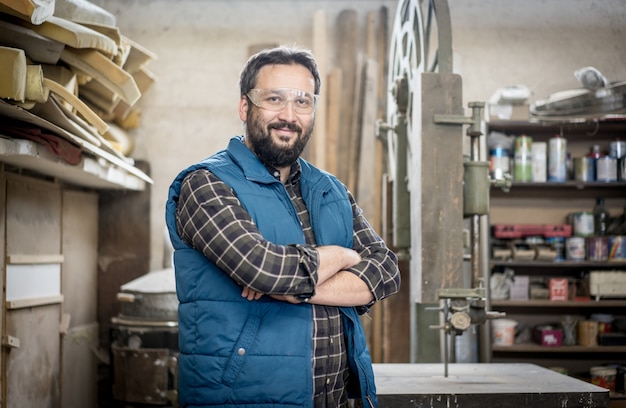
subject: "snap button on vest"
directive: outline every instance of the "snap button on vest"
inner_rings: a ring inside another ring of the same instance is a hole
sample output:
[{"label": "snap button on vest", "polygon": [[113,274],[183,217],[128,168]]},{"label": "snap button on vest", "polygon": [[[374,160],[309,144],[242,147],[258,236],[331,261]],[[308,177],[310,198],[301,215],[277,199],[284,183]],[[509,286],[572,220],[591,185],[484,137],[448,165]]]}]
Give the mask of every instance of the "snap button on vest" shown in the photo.
[{"label": "snap button on vest", "polygon": [[238,354],[241,356],[245,355],[246,351],[245,348],[239,348],[238,350]]}]

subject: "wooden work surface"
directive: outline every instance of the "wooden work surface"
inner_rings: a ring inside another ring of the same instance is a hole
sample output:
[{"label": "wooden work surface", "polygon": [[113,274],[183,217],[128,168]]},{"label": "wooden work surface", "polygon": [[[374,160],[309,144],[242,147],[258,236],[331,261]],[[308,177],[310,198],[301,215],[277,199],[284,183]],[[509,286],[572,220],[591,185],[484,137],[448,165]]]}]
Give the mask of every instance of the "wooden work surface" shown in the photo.
[{"label": "wooden work surface", "polygon": [[449,364],[448,369],[448,377],[444,377],[444,364],[373,364],[380,408],[428,407],[465,408],[480,408],[495,407],[499,408],[546,407],[609,407],[609,391],[605,389],[533,364],[488,364]]}]

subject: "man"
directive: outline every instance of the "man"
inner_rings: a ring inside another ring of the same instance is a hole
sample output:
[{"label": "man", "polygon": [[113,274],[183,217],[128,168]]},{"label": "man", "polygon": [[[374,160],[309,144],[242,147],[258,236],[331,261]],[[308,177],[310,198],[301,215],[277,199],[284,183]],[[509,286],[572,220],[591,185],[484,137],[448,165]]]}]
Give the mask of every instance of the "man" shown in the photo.
[{"label": "man", "polygon": [[245,137],[232,137],[226,149],[182,171],[171,185],[166,208],[166,220],[173,245],[179,310],[179,400],[182,407],[347,407],[349,398],[361,398],[365,407],[377,406],[371,361],[357,311],[363,313],[376,302],[398,291],[400,283],[397,259],[366,221],[350,193],[335,177],[318,169],[299,157],[313,132],[315,108],[320,88],[320,78],[316,62],[310,52],[294,48],[280,47],[258,53],[249,59],[241,74],[239,115],[246,128]]}]

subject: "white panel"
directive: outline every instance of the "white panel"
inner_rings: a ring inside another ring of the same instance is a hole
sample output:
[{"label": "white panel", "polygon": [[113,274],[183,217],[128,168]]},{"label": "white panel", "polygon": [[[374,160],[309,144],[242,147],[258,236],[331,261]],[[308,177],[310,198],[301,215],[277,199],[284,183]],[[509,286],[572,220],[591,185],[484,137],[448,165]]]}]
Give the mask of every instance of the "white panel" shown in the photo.
[{"label": "white panel", "polygon": [[52,264],[11,264],[7,265],[6,278],[6,301],[43,297],[47,297],[61,294],[61,264],[56,263]]}]

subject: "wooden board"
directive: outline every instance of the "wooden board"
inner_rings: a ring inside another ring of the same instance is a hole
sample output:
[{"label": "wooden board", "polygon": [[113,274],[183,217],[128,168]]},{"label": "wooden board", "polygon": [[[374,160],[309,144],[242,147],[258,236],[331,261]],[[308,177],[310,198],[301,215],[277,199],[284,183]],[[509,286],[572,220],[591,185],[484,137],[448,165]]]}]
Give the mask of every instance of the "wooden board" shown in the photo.
[{"label": "wooden board", "polygon": [[313,45],[312,50],[318,64],[318,68],[322,82],[321,92],[322,94],[318,101],[318,105],[315,114],[315,125],[309,148],[309,156],[313,164],[323,169],[327,169],[325,149],[327,132],[326,128],[327,106],[327,100],[324,96],[328,94],[328,86],[324,83],[328,70],[328,51],[327,46],[328,42],[327,29],[327,14],[325,10],[318,10],[313,17]]},{"label": "wooden board", "polygon": [[48,38],[36,33],[32,29],[8,22],[0,20],[0,45],[16,48],[23,49],[27,57],[35,62],[50,64],[56,64],[59,60],[61,52],[64,48],[64,44]]},{"label": "wooden board", "polygon": [[61,53],[61,60],[71,66],[88,75],[101,83],[110,90],[118,95],[132,106],[141,97],[141,93],[138,88],[132,76],[101,53],[94,50],[71,49],[67,48]]},{"label": "wooden board", "polygon": [[338,163],[340,155],[339,152],[340,126],[342,118],[341,113],[342,88],[343,80],[342,71],[338,68],[333,68],[328,75],[327,98],[327,117],[325,154],[326,160],[326,170],[333,174],[338,174]]},{"label": "wooden board", "polygon": [[92,49],[100,51],[110,57],[115,56],[118,50],[117,44],[109,37],[87,27],[59,17],[52,16],[40,25],[30,25],[31,29],[41,35],[59,42],[73,48],[82,49]]},{"label": "wooden board", "polygon": [[348,184],[350,175],[349,151],[354,148],[350,141],[353,134],[354,115],[356,111],[355,106],[355,94],[357,66],[357,60],[359,45],[359,27],[356,10],[342,10],[338,16],[336,22],[336,33],[335,37],[336,51],[335,59],[337,68],[341,69],[342,77],[340,115],[338,134],[337,155],[336,165],[337,169],[336,174],[341,181]]},{"label": "wooden board", "polygon": [[0,11],[19,17],[27,17],[32,24],[41,24],[50,18],[54,14],[55,4],[55,0],[2,0],[0,3]]}]

